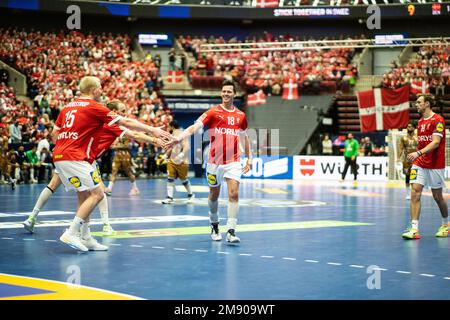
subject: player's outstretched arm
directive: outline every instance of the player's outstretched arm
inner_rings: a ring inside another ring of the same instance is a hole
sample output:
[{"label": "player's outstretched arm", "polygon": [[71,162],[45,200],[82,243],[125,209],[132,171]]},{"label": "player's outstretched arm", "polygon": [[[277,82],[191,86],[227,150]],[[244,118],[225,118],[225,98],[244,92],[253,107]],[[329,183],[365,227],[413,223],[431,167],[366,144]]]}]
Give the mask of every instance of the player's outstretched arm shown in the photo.
[{"label": "player's outstretched arm", "polygon": [[183,131],[178,137],[174,137],[172,136],[173,141],[170,143],[170,147],[172,147],[185,139],[189,138],[189,137],[202,128],[203,128],[203,123],[200,121],[196,121],[195,123]]},{"label": "player's outstretched arm", "polygon": [[159,128],[146,125],[140,122],[135,119],[127,118],[123,118],[119,120],[118,119],[117,123],[129,129],[141,131],[148,133],[157,138],[172,141],[173,137],[167,132]]},{"label": "player's outstretched arm", "polygon": [[158,147],[162,147],[163,149],[167,149],[168,147],[168,142],[164,140],[154,137],[149,136],[141,132],[133,131],[134,130],[130,130],[126,131],[125,135],[127,138],[135,140],[139,142],[148,143],[152,144]]}]

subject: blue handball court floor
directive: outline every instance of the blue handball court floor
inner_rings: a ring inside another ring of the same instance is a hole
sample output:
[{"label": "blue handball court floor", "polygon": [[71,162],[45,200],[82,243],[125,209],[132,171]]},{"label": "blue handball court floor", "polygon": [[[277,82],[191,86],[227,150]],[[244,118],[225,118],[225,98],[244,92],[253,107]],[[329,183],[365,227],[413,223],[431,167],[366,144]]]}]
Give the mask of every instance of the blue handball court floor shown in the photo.
[{"label": "blue handball court floor", "polygon": [[[195,178],[191,180],[196,197],[192,204],[187,204],[185,188],[177,182],[174,205],[160,204],[166,195],[166,181],[162,179],[138,180],[141,195],[128,197],[130,183],[123,179],[116,183],[109,203],[111,224],[117,233],[112,236],[104,236],[98,209],[93,212],[91,229],[101,243],[109,245],[109,251],[80,253],[59,241],[59,237],[73,219],[76,206],[76,195],[59,188],[42,211],[34,234],[27,233],[20,224],[31,211],[38,196],[45,184],[19,185],[13,192],[7,184],[0,187],[0,299],[68,299],[72,298],[95,299],[206,300],[326,300],[431,299],[446,300],[450,298],[450,239],[434,237],[441,223],[439,211],[428,190],[422,197],[421,240],[403,241],[401,234],[409,221],[409,201],[405,199],[404,182],[388,182],[352,181],[331,183],[323,181],[300,182],[288,180],[243,180],[240,189],[240,209],[237,232],[242,242],[237,245],[211,241],[207,205],[208,188],[205,180]],[[223,235],[225,235],[227,193],[223,186],[219,210]]]}]

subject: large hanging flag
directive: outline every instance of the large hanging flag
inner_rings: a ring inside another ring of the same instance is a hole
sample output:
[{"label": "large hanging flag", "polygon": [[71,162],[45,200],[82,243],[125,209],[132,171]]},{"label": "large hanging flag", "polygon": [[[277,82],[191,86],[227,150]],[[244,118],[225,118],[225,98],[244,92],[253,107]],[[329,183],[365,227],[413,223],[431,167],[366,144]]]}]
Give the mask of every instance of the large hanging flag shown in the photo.
[{"label": "large hanging flag", "polygon": [[405,86],[398,89],[378,88],[367,91],[362,91],[357,93],[360,119],[362,132],[368,132],[372,131],[405,128],[409,121],[409,96],[410,90],[409,86]]}]

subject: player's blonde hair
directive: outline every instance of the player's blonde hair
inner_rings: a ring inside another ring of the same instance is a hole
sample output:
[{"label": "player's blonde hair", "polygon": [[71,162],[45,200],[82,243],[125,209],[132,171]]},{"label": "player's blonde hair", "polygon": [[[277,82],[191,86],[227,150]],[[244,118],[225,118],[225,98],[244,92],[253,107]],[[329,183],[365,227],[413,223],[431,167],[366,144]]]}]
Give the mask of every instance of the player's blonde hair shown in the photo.
[{"label": "player's blonde hair", "polygon": [[80,82],[79,89],[82,94],[89,94],[94,90],[101,87],[101,82],[99,78],[98,77],[90,76],[86,76],[82,78]]}]

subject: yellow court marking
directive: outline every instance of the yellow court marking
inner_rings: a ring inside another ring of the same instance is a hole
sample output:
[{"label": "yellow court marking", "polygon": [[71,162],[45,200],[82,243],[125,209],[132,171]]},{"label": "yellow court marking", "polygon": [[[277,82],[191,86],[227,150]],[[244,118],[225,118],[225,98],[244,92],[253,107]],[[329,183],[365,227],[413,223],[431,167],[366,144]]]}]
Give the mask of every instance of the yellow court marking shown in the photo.
[{"label": "yellow court marking", "polygon": [[288,194],[288,192],[279,188],[256,188],[253,190],[258,191],[268,194]]},{"label": "yellow court marking", "polygon": [[19,286],[29,288],[50,291],[54,291],[49,293],[26,295],[19,295],[15,294],[11,296],[7,296],[4,292],[0,300],[137,300],[142,298],[133,296],[95,288],[58,281],[42,279],[30,277],[12,275],[8,274],[0,273],[0,287],[3,285]]},{"label": "yellow court marking", "polygon": [[[370,223],[346,221],[326,220],[314,220],[312,221],[284,222],[280,223],[245,224],[239,226],[239,232],[275,231],[282,230],[308,229],[313,228],[342,227],[355,226],[364,226],[373,225]],[[209,226],[198,226],[194,227],[162,228],[155,229],[133,230],[118,230],[112,235],[106,235],[101,232],[93,232],[93,236],[103,236],[103,237],[119,239],[124,238],[158,237],[167,236],[184,236],[209,234],[211,230]]]},{"label": "yellow court marking", "polygon": [[377,197],[385,197],[385,195],[383,194],[371,192],[363,190],[345,189],[331,189],[330,191],[341,195],[357,197],[372,197],[370,198]]}]

